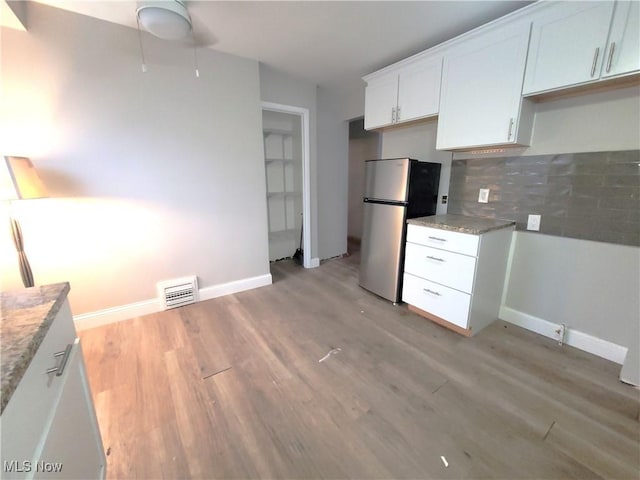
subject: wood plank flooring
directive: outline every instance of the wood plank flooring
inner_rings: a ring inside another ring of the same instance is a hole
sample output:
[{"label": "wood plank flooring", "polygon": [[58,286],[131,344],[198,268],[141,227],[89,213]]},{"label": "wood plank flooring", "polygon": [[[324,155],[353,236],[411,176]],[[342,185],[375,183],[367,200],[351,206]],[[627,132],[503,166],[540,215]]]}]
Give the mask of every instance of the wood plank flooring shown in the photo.
[{"label": "wood plank flooring", "polygon": [[[432,478],[453,479],[476,478],[632,478],[640,478],[640,391],[618,382],[619,366],[499,321],[472,338],[465,338],[362,290],[357,283],[357,256],[324,262],[318,269],[305,270],[289,261],[272,264],[274,285],[81,332],[84,354],[107,456],[107,478]],[[338,351],[319,362],[334,347]]]}]

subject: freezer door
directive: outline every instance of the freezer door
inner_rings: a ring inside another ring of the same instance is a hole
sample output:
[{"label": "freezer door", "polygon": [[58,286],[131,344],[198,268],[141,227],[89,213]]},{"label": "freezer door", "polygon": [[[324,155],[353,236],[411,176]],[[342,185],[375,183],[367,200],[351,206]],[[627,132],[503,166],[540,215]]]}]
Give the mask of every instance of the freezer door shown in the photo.
[{"label": "freezer door", "polygon": [[363,207],[363,227],[361,249],[361,257],[359,283],[362,287],[376,294],[393,302],[399,302],[401,294],[399,286],[402,269],[401,263],[403,250],[405,215],[406,207],[402,206],[364,202]]},{"label": "freezer door", "polygon": [[364,194],[365,198],[404,202],[407,201],[408,189],[408,177],[409,173],[410,159],[406,158],[405,159],[371,160],[365,162],[365,189]]}]

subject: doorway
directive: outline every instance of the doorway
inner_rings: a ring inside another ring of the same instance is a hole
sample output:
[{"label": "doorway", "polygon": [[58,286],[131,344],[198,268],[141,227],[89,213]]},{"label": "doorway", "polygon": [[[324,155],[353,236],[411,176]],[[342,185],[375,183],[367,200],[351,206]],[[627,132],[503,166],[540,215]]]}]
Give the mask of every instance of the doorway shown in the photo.
[{"label": "doorway", "polygon": [[309,149],[309,110],[303,108],[263,102],[262,106],[263,122],[264,154],[266,186],[269,242],[269,262],[295,257],[299,257],[304,268],[311,268],[311,263]]}]

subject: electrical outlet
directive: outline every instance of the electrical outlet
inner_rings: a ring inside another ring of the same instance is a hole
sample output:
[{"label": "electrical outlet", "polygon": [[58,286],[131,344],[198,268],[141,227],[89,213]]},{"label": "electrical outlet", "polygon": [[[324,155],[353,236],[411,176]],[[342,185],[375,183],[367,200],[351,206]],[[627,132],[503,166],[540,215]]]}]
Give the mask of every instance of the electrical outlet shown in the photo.
[{"label": "electrical outlet", "polygon": [[555,339],[559,345],[563,345],[565,343],[566,331],[566,326],[565,324],[561,324],[555,331],[554,329]]},{"label": "electrical outlet", "polygon": [[479,191],[478,202],[481,203],[488,203],[489,197],[490,189],[480,189]]},{"label": "electrical outlet", "polygon": [[528,217],[527,230],[538,231],[540,230],[541,216],[542,215],[530,214]]}]

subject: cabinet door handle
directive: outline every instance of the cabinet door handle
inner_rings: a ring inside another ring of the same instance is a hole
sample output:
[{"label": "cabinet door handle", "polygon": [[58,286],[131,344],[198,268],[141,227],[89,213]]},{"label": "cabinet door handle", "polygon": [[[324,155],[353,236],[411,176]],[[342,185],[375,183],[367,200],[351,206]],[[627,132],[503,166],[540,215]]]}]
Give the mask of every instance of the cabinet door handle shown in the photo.
[{"label": "cabinet door handle", "polygon": [[447,241],[446,239],[437,237],[429,236],[428,238],[432,240],[441,241],[441,242],[445,242]]},{"label": "cabinet door handle", "polygon": [[445,260],[441,258],[430,256],[428,256],[425,258],[441,262],[445,262]]},{"label": "cabinet door handle", "polygon": [[608,59],[607,63],[606,72],[609,73],[611,69],[613,56],[614,55],[615,45],[616,45],[615,42],[612,42],[610,47]]},{"label": "cabinet door handle", "polygon": [[55,358],[62,356],[62,359],[60,363],[57,367],[50,368],[46,370],[46,374],[51,374],[55,373],[57,376],[61,376],[63,373],[73,346],[73,344],[68,344],[65,350],[54,354]]},{"label": "cabinet door handle", "polygon": [[595,73],[597,61],[599,56],[599,52],[600,48],[598,46],[595,51],[592,65],[591,72],[591,77],[593,77]]},{"label": "cabinet door handle", "polygon": [[401,108],[399,105],[396,110],[396,122],[399,122],[400,120]]},{"label": "cabinet door handle", "polygon": [[433,291],[429,289],[424,288],[423,291],[437,296],[441,296],[441,294],[437,292]]},{"label": "cabinet door handle", "polygon": [[510,140],[512,135],[512,132],[514,124],[514,119],[513,117],[511,118],[510,119],[508,131],[508,140]]},{"label": "cabinet door handle", "polygon": [[395,123],[396,121],[396,109],[394,106],[392,109],[392,118],[391,123]]}]

